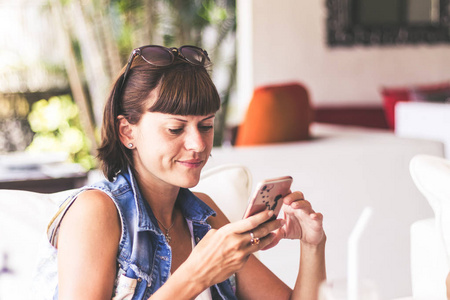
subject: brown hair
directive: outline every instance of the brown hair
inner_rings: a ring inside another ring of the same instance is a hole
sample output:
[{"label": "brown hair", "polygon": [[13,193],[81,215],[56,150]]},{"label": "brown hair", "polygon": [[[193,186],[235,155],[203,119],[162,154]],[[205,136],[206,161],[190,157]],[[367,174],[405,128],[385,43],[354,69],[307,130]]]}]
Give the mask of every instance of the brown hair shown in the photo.
[{"label": "brown hair", "polygon": [[[220,107],[220,98],[216,88],[211,79],[206,68],[202,66],[193,65],[177,57],[171,65],[163,67],[153,66],[137,55],[134,60],[122,89],[120,88],[123,80],[124,68],[114,83],[104,109],[101,146],[98,150],[98,157],[101,161],[104,174],[111,182],[120,171],[126,170],[128,166],[133,167],[132,152],[121,143],[119,136],[119,123],[118,116],[123,115],[130,124],[137,124],[146,111],[157,112],[178,115],[205,115],[216,112]],[[150,92],[160,86],[158,98],[148,110],[148,99]]]}]

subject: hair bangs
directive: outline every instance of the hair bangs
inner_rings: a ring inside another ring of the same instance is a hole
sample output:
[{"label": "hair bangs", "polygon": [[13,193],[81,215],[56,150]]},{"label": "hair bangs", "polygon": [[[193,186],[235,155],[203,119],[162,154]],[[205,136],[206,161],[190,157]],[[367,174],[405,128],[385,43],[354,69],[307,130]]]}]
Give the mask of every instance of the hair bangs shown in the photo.
[{"label": "hair bangs", "polygon": [[216,112],[220,107],[220,98],[216,88],[204,67],[194,66],[185,63],[178,65],[174,68],[169,69],[162,77],[158,100],[154,103],[150,109],[153,112],[158,112],[176,115],[207,115]]}]

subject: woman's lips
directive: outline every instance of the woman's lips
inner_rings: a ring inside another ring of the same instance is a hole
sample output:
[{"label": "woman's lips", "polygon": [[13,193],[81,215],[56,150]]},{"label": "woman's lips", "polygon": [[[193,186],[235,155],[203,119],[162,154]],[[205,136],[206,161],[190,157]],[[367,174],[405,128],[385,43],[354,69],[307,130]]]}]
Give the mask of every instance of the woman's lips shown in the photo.
[{"label": "woman's lips", "polygon": [[200,160],[195,159],[191,160],[177,160],[177,162],[186,167],[191,168],[195,168],[201,166],[203,162],[203,160]]}]

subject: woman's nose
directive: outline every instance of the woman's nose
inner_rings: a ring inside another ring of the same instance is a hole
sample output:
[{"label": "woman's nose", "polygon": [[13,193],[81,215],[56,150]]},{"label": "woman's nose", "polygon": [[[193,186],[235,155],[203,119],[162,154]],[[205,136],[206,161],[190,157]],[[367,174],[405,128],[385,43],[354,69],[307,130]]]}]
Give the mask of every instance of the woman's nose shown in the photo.
[{"label": "woman's nose", "polygon": [[187,132],[185,142],[185,146],[187,150],[198,152],[201,152],[205,150],[206,144],[202,135],[199,131],[198,129],[192,129]]}]

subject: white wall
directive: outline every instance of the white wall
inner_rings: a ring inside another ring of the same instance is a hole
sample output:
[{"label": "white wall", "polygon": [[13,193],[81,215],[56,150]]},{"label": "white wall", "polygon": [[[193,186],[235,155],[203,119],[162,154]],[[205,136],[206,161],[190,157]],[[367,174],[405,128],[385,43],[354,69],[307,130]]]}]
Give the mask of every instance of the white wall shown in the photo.
[{"label": "white wall", "polygon": [[[251,18],[246,18],[242,12],[237,25],[252,28],[253,55],[249,57],[240,57],[240,60],[251,59],[253,63],[253,79],[245,78],[253,87],[265,84],[297,80],[304,83],[309,88],[313,104],[317,106],[362,105],[381,105],[380,88],[386,86],[408,85],[446,81],[450,80],[450,46],[441,45],[433,46],[424,45],[418,46],[397,46],[383,47],[377,46],[367,47],[361,46],[349,48],[328,48],[326,44],[326,21],[327,13],[324,0],[307,1],[303,0],[239,0],[245,2],[252,1]],[[240,98],[239,105],[241,116],[249,100]]]}]

